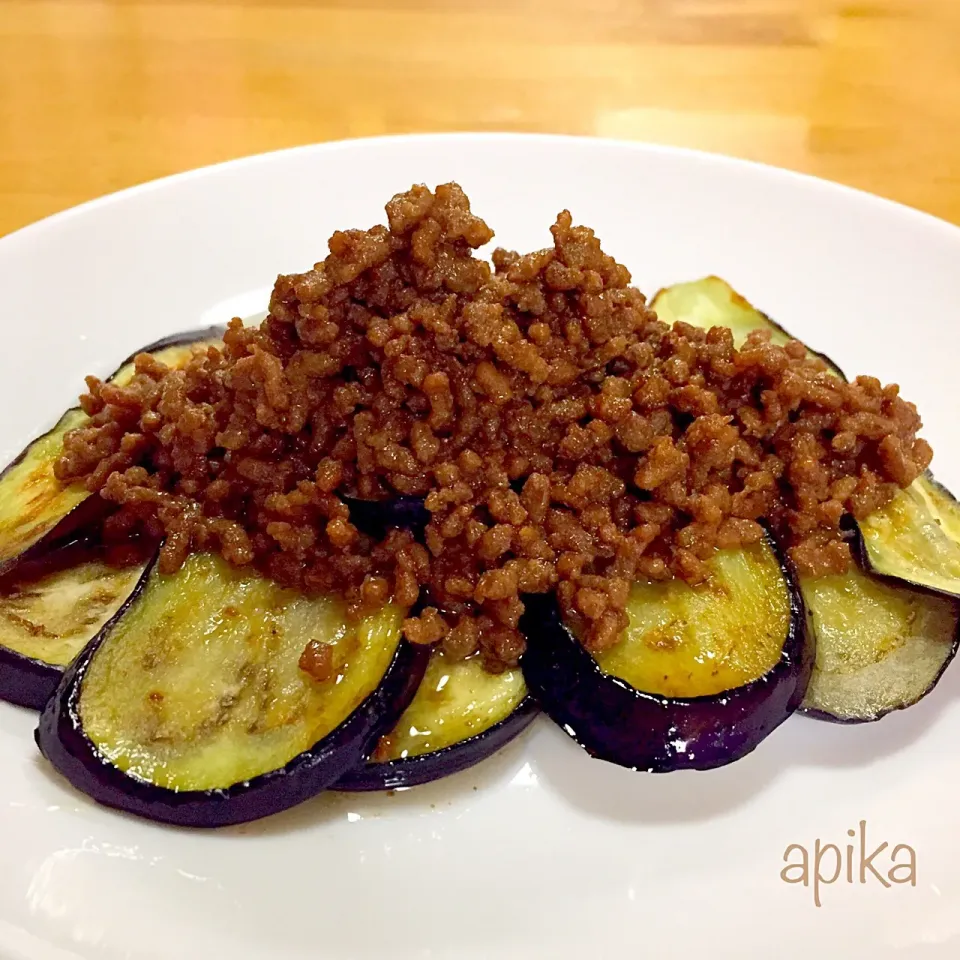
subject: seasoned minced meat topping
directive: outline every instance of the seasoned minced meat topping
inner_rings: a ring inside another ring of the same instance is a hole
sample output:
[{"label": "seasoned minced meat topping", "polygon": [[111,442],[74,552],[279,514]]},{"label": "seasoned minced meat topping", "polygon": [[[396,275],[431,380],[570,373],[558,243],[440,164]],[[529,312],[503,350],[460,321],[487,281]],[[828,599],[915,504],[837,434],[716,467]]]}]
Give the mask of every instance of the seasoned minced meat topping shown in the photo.
[{"label": "seasoned minced meat topping", "polygon": [[[418,185],[387,203],[387,226],[335,232],[326,259],[304,273],[278,277],[265,321],[252,329],[233,319],[222,349],[209,348],[177,371],[141,354],[131,384],[121,387],[90,378],[81,403],[91,422],[67,435],[56,473],[62,482],[80,480],[120,508],[106,521],[108,537],[162,536],[161,569],[172,572],[192,550],[216,549],[233,564],[255,564],[278,581],[301,589],[344,592],[357,611],[393,599],[407,607],[424,595],[427,605],[403,627],[413,643],[440,643],[459,658],[480,650],[491,670],[516,663],[525,646],[518,627],[525,593],[554,591],[593,651],[615,643],[624,627],[629,584],[637,578],[702,580],[713,551],[759,540],[763,518],[783,540],[802,572],[844,571],[851,559],[840,525],[846,512],[862,518],[916,478],[932,459],[914,406],[872,377],[841,382],[797,342],[775,347],[759,332],[735,349],[730,331],[660,323],[625,267],[603,252],[594,232],[561,213],[552,228],[553,246],[527,255],[495,249],[491,264],[473,253],[494,236],[455,183],[431,189]],[[397,495],[422,496],[432,518],[421,541],[398,529],[378,540],[357,531],[343,498],[388,499]]]}]

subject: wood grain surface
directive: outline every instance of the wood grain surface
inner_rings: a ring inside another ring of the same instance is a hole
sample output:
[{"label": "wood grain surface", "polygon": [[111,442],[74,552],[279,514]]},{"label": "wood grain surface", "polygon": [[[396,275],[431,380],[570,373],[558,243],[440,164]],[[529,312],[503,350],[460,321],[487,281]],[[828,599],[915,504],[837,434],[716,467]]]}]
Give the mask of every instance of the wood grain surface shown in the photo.
[{"label": "wood grain surface", "polygon": [[784,166],[858,186],[960,223],[960,0],[312,0],[0,0],[0,235],[78,202],[148,179],[241,155],[314,141],[390,133],[448,130],[523,130],[589,134],[696,146]]}]

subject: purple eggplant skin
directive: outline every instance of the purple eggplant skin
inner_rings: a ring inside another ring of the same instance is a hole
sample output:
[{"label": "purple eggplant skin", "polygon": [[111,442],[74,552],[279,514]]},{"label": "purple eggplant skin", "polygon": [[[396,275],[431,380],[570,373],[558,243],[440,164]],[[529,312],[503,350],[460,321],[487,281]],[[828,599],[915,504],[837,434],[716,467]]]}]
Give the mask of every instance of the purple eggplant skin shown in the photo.
[{"label": "purple eggplant skin", "polygon": [[50,699],[56,690],[63,675],[62,668],[24,655],[0,645],[0,699],[15,705],[39,711]]},{"label": "purple eggplant skin", "polygon": [[430,753],[386,762],[364,764],[350,771],[336,783],[333,789],[348,792],[368,792],[411,787],[425,784],[462,771],[477,764],[492,755],[524,731],[541,711],[534,698],[528,694],[508,717],[479,734]]},{"label": "purple eggplant skin", "polygon": [[[849,544],[853,558],[861,569],[877,579],[894,585],[898,584],[929,592],[939,596],[956,599],[959,595],[953,591],[918,582],[907,576],[901,576],[891,573],[882,572],[875,567],[871,560],[866,541],[858,522],[849,512],[842,518],[841,527],[844,538]],[[942,484],[935,484],[953,499],[952,493],[944,488]]]},{"label": "purple eggplant skin", "polygon": [[186,827],[219,827],[252,821],[288,809],[327,789],[372,751],[380,737],[392,728],[416,692],[429,658],[429,648],[402,640],[378,687],[330,734],[282,767],[224,789],[179,792],[134,779],[107,761],[85,734],[79,714],[79,698],[85,671],[110,629],[141,592],[150,574],[150,565],[127,603],[87,646],[64,674],[42,713],[34,737],[41,752],[72,785],[101,804],[159,822]]},{"label": "purple eggplant skin", "polygon": [[[0,561],[0,576],[5,576],[18,570],[23,566],[41,560],[49,553],[74,544],[87,537],[91,531],[99,527],[110,513],[116,509],[115,505],[102,498],[98,493],[87,497],[62,518],[58,523],[35,543],[17,555],[5,561]],[[27,452],[29,445],[3,472],[17,464]]]},{"label": "purple eggplant skin", "polygon": [[[0,562],[0,575],[7,574],[22,564],[41,558],[47,553],[71,543],[99,526],[116,507],[97,495],[90,495],[78,504],[38,541],[16,556]],[[222,337],[226,329],[224,325],[215,325],[204,328],[172,334],[148,344],[126,358],[107,379],[110,379],[142,353],[154,353],[164,349]],[[50,430],[31,440],[15,458],[0,471],[0,481],[13,468],[21,463],[35,444],[57,428],[66,416],[78,408],[70,408]]]},{"label": "purple eggplant skin", "polygon": [[766,675],[743,686],[711,696],[677,699],[640,691],[622,679],[605,673],[563,622],[558,603],[552,595],[525,596],[526,610],[519,625],[528,642],[521,664],[528,687],[549,716],[592,756],[631,769],[659,773],[685,769],[706,770],[732,763],[754,750],[769,734],[801,706],[815,661],[815,639],[795,577],[781,558],[781,566],[790,588],[791,622],[780,660]]},{"label": "purple eggplant skin", "polygon": [[[188,331],[184,331],[161,338],[137,350],[126,358],[106,380],[110,380],[126,366],[134,361],[137,355],[144,353],[154,353],[167,348],[195,343],[221,336],[225,333],[226,327],[222,325],[214,325],[209,327]],[[47,431],[29,442],[24,448],[0,473],[0,480],[12,468],[20,463],[35,443],[51,431]],[[81,509],[82,503],[74,512]]]},{"label": "purple eggplant skin", "polygon": [[[37,711],[41,710],[54,694],[64,674],[63,666],[25,655],[0,644],[0,700]],[[53,568],[74,565],[97,554],[98,545],[95,541],[80,539],[56,550],[51,548],[38,556],[25,558],[17,567],[17,574],[26,573],[25,580],[37,579]],[[144,562],[155,551],[145,545]]]},{"label": "purple eggplant skin", "polygon": [[[163,349],[221,337],[226,332],[226,327],[222,325],[213,325],[208,327],[189,331],[184,331],[161,338],[137,350],[126,358],[107,379],[108,380],[119,373],[121,369],[134,361],[137,355],[144,353],[154,353]],[[51,431],[47,431],[29,442],[24,448],[0,473],[0,479],[13,467],[20,463],[35,443]]]},{"label": "purple eggplant skin", "polygon": [[409,530],[417,537],[422,537],[424,531],[431,518],[430,512],[426,509],[424,498],[412,496],[400,496],[387,500],[365,500],[344,496],[342,498],[349,508],[351,521],[363,534],[381,539],[391,527]]},{"label": "purple eggplant skin", "polygon": [[207,327],[178,332],[161,338],[146,345],[128,356],[120,365],[115,372],[130,363],[141,353],[153,353],[166,348],[190,344],[222,337],[227,328],[222,324],[215,324]]},{"label": "purple eggplant skin", "polygon": [[820,709],[809,707],[800,707],[797,712],[805,717],[842,726],[856,726],[879,721],[890,715],[910,708],[932,693],[939,684],[960,649],[960,630],[958,630],[949,648],[945,651],[940,668],[920,696],[865,716],[855,717],[841,717]]},{"label": "purple eggplant skin", "polygon": [[[830,371],[844,381],[848,381],[848,378],[840,366],[825,353],[814,350],[807,345],[808,353],[814,357],[822,361]],[[758,310],[756,312],[765,319],[768,324],[788,339],[802,341],[767,314]]]},{"label": "purple eggplant skin", "polygon": [[826,711],[805,706],[797,711],[805,717],[842,726],[854,726],[876,722],[890,715],[910,708],[914,706],[933,692],[939,684],[947,670],[960,650],[960,630],[954,638],[952,643],[944,655],[942,664],[934,677],[919,697],[874,713],[868,716],[856,717],[840,717]]}]

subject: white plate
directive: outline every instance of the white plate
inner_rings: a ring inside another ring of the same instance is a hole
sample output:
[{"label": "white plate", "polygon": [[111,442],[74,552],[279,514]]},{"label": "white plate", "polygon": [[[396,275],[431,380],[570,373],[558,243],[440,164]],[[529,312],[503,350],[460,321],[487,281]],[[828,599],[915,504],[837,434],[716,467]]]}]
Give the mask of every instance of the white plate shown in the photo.
[{"label": "white plate", "polygon": [[[590,760],[546,721],[487,764],[444,782],[391,797],[324,796],[268,821],[221,832],[191,832],[161,827],[97,808],[50,773],[34,749],[32,714],[0,704],[0,955],[11,960],[147,958],[482,958],[685,957],[738,958],[954,958],[960,955],[960,836],[956,828],[960,777],[960,667],[955,667],[934,694],[914,709],[865,727],[843,728],[794,717],[745,760],[715,772],[648,777]],[[58,414],[79,390],[83,373],[108,370],[132,349],[165,333],[259,309],[276,274],[303,269],[322,257],[332,229],[381,221],[384,201],[413,182],[460,181],[503,245],[524,249],[547,245],[552,218],[565,206],[592,227],[650,294],[660,285],[715,272],[844,368],[896,380],[921,409],[943,481],[960,486],[956,327],[960,313],[960,229],[876,198],[781,171],[679,150],[564,138],[479,135],[372,140],[310,147],[240,161],[153,183],[77,208],[0,240],[0,280],[5,348],[0,356],[0,453],[11,455]],[[889,870],[891,847],[908,843],[917,853],[916,887],[860,883],[859,866],[819,892],[780,879],[787,845],[844,844],[863,820],[869,848],[889,842],[874,862]]]}]

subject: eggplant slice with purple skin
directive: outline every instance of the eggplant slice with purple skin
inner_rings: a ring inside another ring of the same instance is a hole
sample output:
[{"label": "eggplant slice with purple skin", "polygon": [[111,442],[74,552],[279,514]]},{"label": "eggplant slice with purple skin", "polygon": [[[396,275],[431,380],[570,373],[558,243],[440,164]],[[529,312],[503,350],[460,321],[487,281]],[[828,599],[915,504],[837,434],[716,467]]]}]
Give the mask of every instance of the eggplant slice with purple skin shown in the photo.
[{"label": "eggplant slice with purple skin", "polygon": [[[486,671],[477,657],[455,662],[435,648],[417,693],[394,728],[383,736],[367,761],[349,772],[335,785],[338,791],[375,791],[420,785],[458,772],[485,760],[528,727],[540,710],[528,694],[522,673],[518,668],[494,675]],[[381,538],[390,527],[409,530],[420,539],[430,518],[422,497],[405,496],[383,501],[366,501],[344,496],[353,522],[364,533]]]},{"label": "eggplant slice with purple skin", "polygon": [[75,543],[49,552],[40,559],[19,564],[13,574],[0,581],[0,699],[32,709],[41,709],[55,691],[66,667],[86,644],[122,606],[135,588],[146,566],[146,560],[121,566],[111,563],[102,550],[85,543]]},{"label": "eggplant slice with purple skin", "polygon": [[[960,597],[960,502],[928,472],[919,477],[907,488],[898,492],[890,503],[858,522],[848,518],[858,560],[864,568],[878,575],[954,597]],[[651,306],[665,322],[683,321],[704,329],[718,325],[731,327],[735,342],[739,346],[751,330],[768,329],[775,344],[796,338],[717,277],[709,277],[698,281],[676,285],[659,291]],[[829,372],[843,379],[847,379],[840,367],[824,354],[814,351],[808,346],[808,352],[825,363]]]},{"label": "eggplant slice with purple skin", "polygon": [[392,730],[381,739],[368,762],[349,772],[336,785],[335,789],[347,791],[373,791],[420,785],[464,770],[487,758],[526,729],[540,711],[529,693],[519,667],[495,674],[486,671],[479,657],[453,661],[438,648],[433,651],[423,679],[414,698]]},{"label": "eggplant slice with purple skin", "polygon": [[753,750],[801,705],[813,668],[815,646],[803,603],[792,574],[769,539],[753,546],[718,552],[713,559],[710,580],[698,588],[679,580],[634,585],[628,605],[630,624],[619,644],[594,658],[563,620],[555,597],[526,596],[527,610],[520,622],[528,644],[521,666],[532,693],[555,722],[593,756],[632,769],[654,772],[715,768],[735,761]]},{"label": "eggplant slice with purple skin", "polygon": [[891,502],[852,526],[855,534],[855,544],[861,564],[876,574],[928,589],[955,598],[960,596],[960,505],[950,492],[927,472],[907,488],[898,492]]},{"label": "eggplant slice with purple skin", "polygon": [[[401,638],[403,611],[393,604],[353,625],[347,621],[343,601],[288,590],[247,568],[235,568],[213,554],[192,554],[178,573],[164,575],[154,566],[147,570],[130,600],[76,659],[42,714],[36,736],[41,752],[68,781],[100,803],[144,817],[183,826],[213,827],[253,820],[289,808],[326,789],[369,754],[382,734],[390,730],[414,695],[430,654]],[[299,667],[301,654],[311,641],[330,645],[329,677],[317,680]]]},{"label": "eggplant slice with purple skin", "polygon": [[[39,710],[54,692],[64,669],[122,605],[136,585],[147,561],[121,568],[109,563],[95,543],[99,526],[111,508],[101,497],[90,494],[80,483],[65,487],[54,477],[53,466],[62,449],[63,436],[70,430],[82,426],[88,418],[79,407],[67,411],[52,430],[31,443],[0,477],[0,699]],[[127,359],[108,380],[122,385],[134,375],[133,361],[138,353],[149,353],[170,366],[184,365],[199,345],[222,343],[223,327],[211,327],[173,335],[152,343]]]},{"label": "eggplant slice with purple skin", "polygon": [[[9,572],[20,562],[73,539],[102,520],[110,506],[98,496],[92,496],[80,482],[65,486],[55,478],[53,467],[62,450],[63,437],[68,432],[84,425],[89,418],[78,406],[65,412],[53,428],[30,443],[0,475],[0,574]],[[185,363],[199,344],[222,342],[223,327],[212,327],[166,337],[145,347],[136,353],[149,353],[168,365],[175,366]],[[121,385],[133,378],[135,354],[129,357],[108,380]]]},{"label": "eggplant slice with purple skin", "polygon": [[[750,332],[760,329],[769,331],[774,344],[783,345],[796,338],[770,317],[755,308],[725,281],[715,276],[709,276],[700,280],[676,284],[658,291],[650,305],[662,321],[670,324],[679,321],[707,330],[715,326],[727,327],[731,329],[736,347],[740,348]],[[808,352],[824,362],[829,372],[846,380],[840,367],[826,355],[812,350],[808,347]]]},{"label": "eggplant slice with purple skin", "polygon": [[853,567],[845,574],[801,579],[801,587],[817,640],[817,663],[801,710],[819,719],[848,723],[870,722],[917,703],[934,688],[957,651],[960,626],[960,605],[954,600],[878,578]]},{"label": "eggplant slice with purple skin", "polygon": [[[800,585],[817,640],[817,661],[802,711],[819,719],[848,723],[869,722],[914,704],[932,691],[957,652],[960,602],[960,503],[927,472],[882,508],[859,523],[848,518],[860,564],[877,577],[853,568],[845,574],[801,579]],[[771,329],[773,342],[782,343],[795,338],[715,276],[660,291],[652,305],[665,322],[680,320],[705,329],[715,325],[730,326],[739,345],[753,329]],[[846,380],[842,370],[825,355],[809,351],[826,363],[829,372]]]}]

